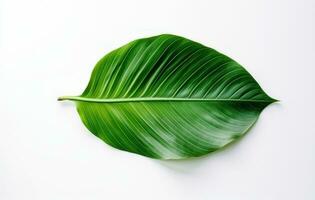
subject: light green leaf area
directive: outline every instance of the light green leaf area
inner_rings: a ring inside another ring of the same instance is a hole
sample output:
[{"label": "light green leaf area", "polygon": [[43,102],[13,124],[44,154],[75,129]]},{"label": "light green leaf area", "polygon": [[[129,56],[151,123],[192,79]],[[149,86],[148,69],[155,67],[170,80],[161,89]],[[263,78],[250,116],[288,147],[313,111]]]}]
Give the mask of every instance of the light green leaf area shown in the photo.
[{"label": "light green leaf area", "polygon": [[213,49],[179,36],[171,35],[160,35],[153,37],[135,40],[109,53],[96,64],[89,83],[82,95],[60,97],[59,100],[71,100],[76,102],[77,109],[84,124],[93,134],[115,148],[153,158],[162,159],[181,159],[201,156],[221,148],[244,135],[254,124],[265,107],[276,100],[268,96],[249,73],[238,63]]}]

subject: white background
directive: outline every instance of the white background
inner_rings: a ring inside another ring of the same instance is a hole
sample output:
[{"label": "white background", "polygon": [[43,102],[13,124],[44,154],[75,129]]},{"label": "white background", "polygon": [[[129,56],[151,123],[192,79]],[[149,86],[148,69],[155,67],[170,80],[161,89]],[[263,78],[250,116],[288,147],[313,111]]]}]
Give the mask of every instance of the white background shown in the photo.
[{"label": "white background", "polygon": [[[33,0],[0,0],[0,192],[0,200],[57,200],[152,199],[166,199],[183,200],[188,199],[295,200],[315,200],[315,108],[314,104],[315,92],[314,62],[315,54],[315,2],[311,0],[283,0],[197,1],[172,0],[149,1],[123,1]],[[57,102],[57,96],[80,94],[86,86],[95,63],[108,52],[134,39],[162,33],[170,33],[184,36],[214,48],[230,56],[246,67],[269,95],[282,101],[265,109],[255,127],[240,141],[226,149],[201,158],[181,161],[158,161],[113,149],[88,132],[80,120],[74,105],[69,102]]]}]

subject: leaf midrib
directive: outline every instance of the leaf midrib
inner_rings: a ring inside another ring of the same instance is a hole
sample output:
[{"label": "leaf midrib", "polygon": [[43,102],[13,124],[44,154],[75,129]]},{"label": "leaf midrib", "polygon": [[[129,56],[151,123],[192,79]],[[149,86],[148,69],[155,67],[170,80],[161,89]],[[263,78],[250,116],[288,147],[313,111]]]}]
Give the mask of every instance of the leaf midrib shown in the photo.
[{"label": "leaf midrib", "polygon": [[105,99],[95,98],[91,98],[76,96],[63,96],[58,98],[58,101],[68,100],[75,101],[89,102],[100,103],[114,103],[135,102],[237,102],[268,103],[272,103],[278,101],[274,99],[261,100],[247,99],[216,99],[196,98],[182,98],[162,97],[146,97],[126,98],[111,98]]}]

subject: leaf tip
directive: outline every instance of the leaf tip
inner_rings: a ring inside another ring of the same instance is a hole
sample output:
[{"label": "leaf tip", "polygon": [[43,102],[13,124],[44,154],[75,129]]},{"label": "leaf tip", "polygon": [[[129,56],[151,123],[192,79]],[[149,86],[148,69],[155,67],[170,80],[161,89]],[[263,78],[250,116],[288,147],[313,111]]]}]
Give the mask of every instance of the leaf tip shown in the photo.
[{"label": "leaf tip", "polygon": [[270,104],[280,102],[280,100],[272,98],[271,99]]},{"label": "leaf tip", "polygon": [[273,103],[278,102],[280,102],[280,100],[276,99],[272,99],[273,101]]}]

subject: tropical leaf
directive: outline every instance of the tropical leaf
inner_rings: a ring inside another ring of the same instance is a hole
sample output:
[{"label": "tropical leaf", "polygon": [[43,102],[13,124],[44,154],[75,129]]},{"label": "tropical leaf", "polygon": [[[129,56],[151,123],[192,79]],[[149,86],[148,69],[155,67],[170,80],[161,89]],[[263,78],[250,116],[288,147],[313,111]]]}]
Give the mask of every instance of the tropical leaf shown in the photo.
[{"label": "tropical leaf", "polygon": [[221,148],[245,134],[253,125],[265,107],[276,100],[268,96],[249,73],[238,63],[217,51],[182,37],[171,35],[161,35],[153,37],[135,40],[109,53],[98,62],[93,70],[89,84],[81,96],[68,96],[60,97],[59,100],[70,100],[75,101],[79,115],[87,128],[95,135],[113,147],[153,158],[164,159],[180,159],[201,156]]}]

